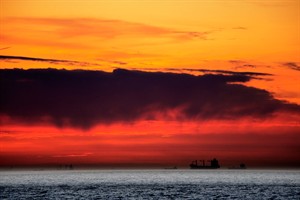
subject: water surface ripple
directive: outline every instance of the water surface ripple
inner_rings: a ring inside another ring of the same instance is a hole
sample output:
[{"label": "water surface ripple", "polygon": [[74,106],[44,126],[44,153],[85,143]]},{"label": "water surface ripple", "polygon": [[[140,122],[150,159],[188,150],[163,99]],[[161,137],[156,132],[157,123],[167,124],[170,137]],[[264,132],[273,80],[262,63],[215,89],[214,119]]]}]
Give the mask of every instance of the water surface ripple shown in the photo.
[{"label": "water surface ripple", "polygon": [[56,170],[51,171],[0,171],[0,199],[296,199],[300,200],[300,171],[296,170],[68,170]]}]

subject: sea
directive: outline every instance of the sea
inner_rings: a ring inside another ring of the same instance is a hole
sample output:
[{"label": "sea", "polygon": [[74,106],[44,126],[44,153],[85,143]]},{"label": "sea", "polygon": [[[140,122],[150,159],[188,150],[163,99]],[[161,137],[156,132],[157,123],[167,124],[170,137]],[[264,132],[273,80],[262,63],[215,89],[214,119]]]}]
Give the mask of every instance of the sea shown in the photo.
[{"label": "sea", "polygon": [[281,199],[285,200],[292,199],[300,200],[300,170],[231,170],[227,169],[209,170],[169,169],[159,170],[154,170],[32,170],[0,171],[0,199],[92,199],[196,199]]}]

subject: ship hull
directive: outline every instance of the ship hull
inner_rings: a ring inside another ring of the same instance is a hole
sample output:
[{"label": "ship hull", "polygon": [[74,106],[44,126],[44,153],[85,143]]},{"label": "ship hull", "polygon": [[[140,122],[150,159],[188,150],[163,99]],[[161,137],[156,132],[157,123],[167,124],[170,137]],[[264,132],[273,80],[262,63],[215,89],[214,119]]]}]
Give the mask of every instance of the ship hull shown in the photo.
[{"label": "ship hull", "polygon": [[193,169],[216,169],[220,168],[220,166],[217,159],[215,158],[209,161],[210,163],[210,165],[205,165],[205,160],[199,160],[200,161],[202,161],[203,165],[199,165],[198,163],[198,160],[197,160],[192,161],[191,165],[190,163],[190,168]]},{"label": "ship hull", "polygon": [[219,168],[211,167],[190,167],[190,169],[217,169]]},{"label": "ship hull", "polygon": [[190,165],[190,169],[218,169],[219,167],[206,166],[202,166]]}]

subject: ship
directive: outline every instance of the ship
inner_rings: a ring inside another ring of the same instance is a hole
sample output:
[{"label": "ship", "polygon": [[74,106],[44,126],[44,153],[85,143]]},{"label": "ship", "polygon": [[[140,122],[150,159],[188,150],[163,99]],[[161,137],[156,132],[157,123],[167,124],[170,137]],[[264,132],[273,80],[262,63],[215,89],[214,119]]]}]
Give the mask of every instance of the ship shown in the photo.
[{"label": "ship", "polygon": [[[205,160],[196,160],[192,161],[191,165],[190,163],[190,168],[193,169],[216,169],[220,168],[220,166],[218,161],[215,157],[214,159],[207,161],[210,162],[210,165],[206,165],[205,162]],[[201,163],[202,161],[202,165]]]},{"label": "ship", "polygon": [[241,163],[238,167],[234,166],[229,167],[228,169],[247,169],[246,165],[243,163]]}]

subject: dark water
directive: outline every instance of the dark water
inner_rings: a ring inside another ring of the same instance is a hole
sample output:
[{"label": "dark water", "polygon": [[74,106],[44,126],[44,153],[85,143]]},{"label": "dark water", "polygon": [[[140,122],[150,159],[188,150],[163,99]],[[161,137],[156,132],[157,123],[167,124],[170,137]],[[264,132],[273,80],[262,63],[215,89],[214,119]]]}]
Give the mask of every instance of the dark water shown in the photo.
[{"label": "dark water", "polygon": [[300,171],[294,170],[72,170],[68,171],[4,171],[0,172],[0,199],[295,199],[300,200]]}]

